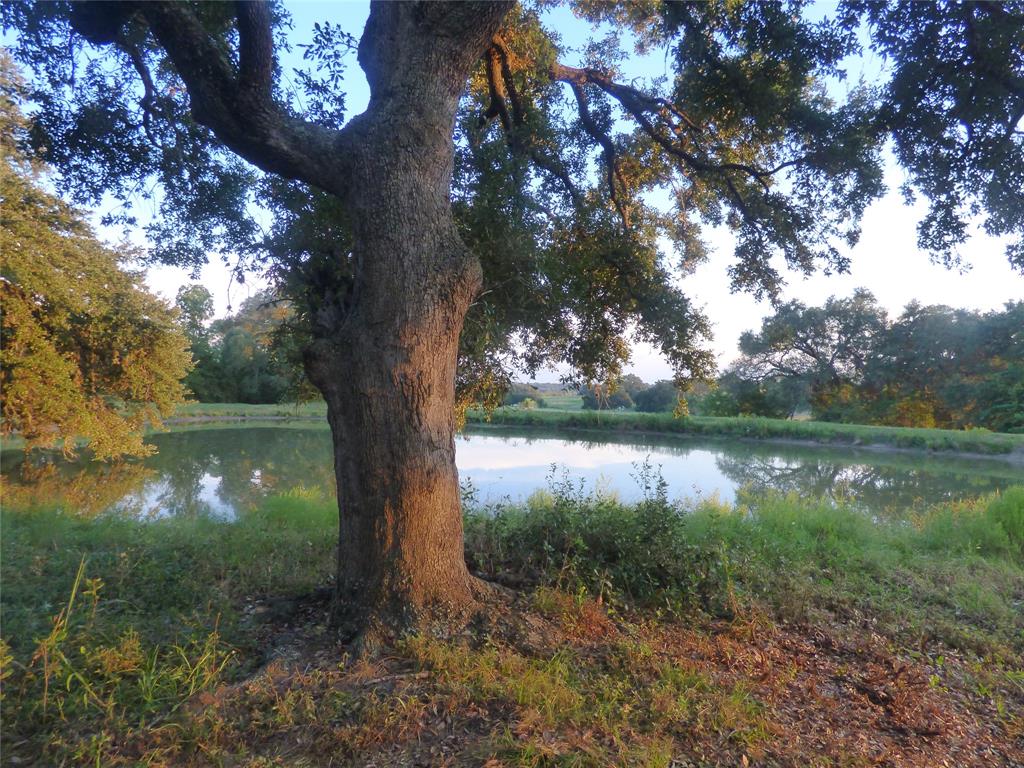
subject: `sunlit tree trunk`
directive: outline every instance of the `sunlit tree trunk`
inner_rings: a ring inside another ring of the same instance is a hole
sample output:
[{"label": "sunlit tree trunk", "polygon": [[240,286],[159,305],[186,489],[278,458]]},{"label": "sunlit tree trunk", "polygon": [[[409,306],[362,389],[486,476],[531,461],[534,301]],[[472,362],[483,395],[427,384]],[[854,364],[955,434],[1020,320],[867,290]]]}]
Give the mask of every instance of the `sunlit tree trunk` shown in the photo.
[{"label": "sunlit tree trunk", "polygon": [[354,232],[351,285],[334,322],[308,352],[306,369],[326,399],[334,446],[340,517],[338,560],[338,604],[353,628],[413,626],[426,617],[446,619],[463,613],[472,603],[473,583],[464,561],[460,496],[454,446],[454,384],[459,338],[466,313],[482,282],[479,263],[460,238],[453,221],[450,199],[455,112],[468,75],[505,11],[504,5],[459,13],[459,5],[413,8],[402,4],[375,6],[358,55],[373,92],[369,106],[344,132],[351,161],[347,170],[352,193],[344,198]]}]

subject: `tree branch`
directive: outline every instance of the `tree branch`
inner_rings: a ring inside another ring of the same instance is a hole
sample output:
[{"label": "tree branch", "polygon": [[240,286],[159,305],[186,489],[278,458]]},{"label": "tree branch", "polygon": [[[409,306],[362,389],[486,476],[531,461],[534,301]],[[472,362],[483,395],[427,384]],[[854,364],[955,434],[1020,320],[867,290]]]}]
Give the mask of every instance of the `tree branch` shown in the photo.
[{"label": "tree branch", "polygon": [[137,44],[125,42],[119,45],[129,57],[132,64],[142,81],[144,89],[144,95],[140,103],[143,113],[143,127],[147,137],[153,145],[158,146],[159,142],[152,131],[152,116],[156,110],[156,89],[150,73]]},{"label": "tree branch", "polygon": [[570,80],[569,84],[576,100],[581,121],[586,132],[597,142],[602,146],[604,159],[606,165],[609,196],[619,214],[625,228],[629,229],[629,219],[628,214],[617,193],[616,186],[616,179],[621,183],[621,177],[616,166],[616,156],[614,144],[610,137],[602,131],[590,113],[585,92],[582,86]]},{"label": "tree branch", "polygon": [[501,76],[508,99],[512,106],[513,124],[517,126],[525,124],[525,112],[512,73],[509,52],[502,38],[497,35],[492,39],[492,48],[497,52],[500,63]]},{"label": "tree branch", "polygon": [[81,3],[73,9],[72,26],[95,44],[115,42],[133,13],[143,17],[187,87],[195,120],[209,128],[230,149],[263,170],[309,183],[334,194],[342,194],[345,174],[340,172],[338,158],[342,151],[339,132],[292,117],[271,97],[274,57],[269,12],[264,3],[239,2],[236,7],[240,44],[239,73],[187,4],[172,1],[137,3]]},{"label": "tree branch", "polygon": [[560,182],[566,190],[572,201],[574,207],[578,210],[582,209],[583,203],[582,197],[572,180],[567,170],[557,162],[545,157],[538,149],[532,148],[530,153],[530,157],[534,164],[545,170]]},{"label": "tree branch", "polygon": [[[478,123],[481,128],[497,115],[500,119],[509,148],[514,152],[522,152],[524,143],[513,130],[525,124],[525,112],[512,75],[509,51],[500,36],[495,35],[486,54],[485,69],[488,81],[489,103],[487,110],[482,114]],[[581,209],[583,201],[567,170],[556,161],[542,154],[536,147],[531,145],[528,149],[529,158],[535,165],[548,173],[562,184],[576,209]],[[508,107],[509,103],[513,109],[510,114]]]},{"label": "tree branch", "polygon": [[504,79],[502,75],[499,52],[492,46],[486,53],[486,70],[490,102],[488,108],[480,118],[479,127],[483,127],[495,116],[499,117],[504,130],[507,134],[512,129],[512,121],[505,103]]},{"label": "tree branch", "polygon": [[270,99],[273,81],[274,53],[271,19],[268,4],[251,0],[239,0],[235,3],[237,24],[239,33],[239,87],[262,99]]},{"label": "tree branch", "polygon": [[728,162],[719,163],[704,159],[684,148],[680,142],[675,142],[658,129],[651,119],[651,115],[657,115],[676,136],[681,136],[682,127],[670,120],[669,114],[677,116],[693,134],[700,134],[700,129],[682,111],[666,100],[649,96],[638,89],[615,82],[606,74],[590,68],[578,68],[556,63],[552,66],[550,74],[553,80],[579,86],[587,84],[595,85],[618,102],[637,122],[645,133],[668,153],[678,158],[695,171],[725,175],[729,171],[741,172],[754,179],[767,191],[770,187],[771,175],[785,166],[768,171],[747,164]]}]

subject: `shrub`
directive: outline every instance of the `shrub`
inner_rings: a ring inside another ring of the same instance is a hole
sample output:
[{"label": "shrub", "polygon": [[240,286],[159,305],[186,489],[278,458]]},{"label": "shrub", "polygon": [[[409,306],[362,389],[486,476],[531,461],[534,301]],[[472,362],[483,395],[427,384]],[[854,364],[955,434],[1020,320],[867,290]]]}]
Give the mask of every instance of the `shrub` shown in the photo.
[{"label": "shrub", "polygon": [[986,511],[988,519],[998,523],[1006,533],[1012,544],[1024,555],[1024,486],[1013,486],[994,498],[989,504]]}]

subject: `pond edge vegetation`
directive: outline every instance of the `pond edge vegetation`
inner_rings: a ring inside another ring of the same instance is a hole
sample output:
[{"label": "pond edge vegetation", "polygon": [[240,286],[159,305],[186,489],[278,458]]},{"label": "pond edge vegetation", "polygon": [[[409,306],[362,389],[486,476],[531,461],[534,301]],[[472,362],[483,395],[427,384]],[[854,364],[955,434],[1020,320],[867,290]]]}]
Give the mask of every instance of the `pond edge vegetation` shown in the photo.
[{"label": "pond edge vegetation", "polygon": [[916,451],[950,452],[997,457],[1024,464],[1024,436],[978,429],[964,431],[924,428],[893,427],[750,417],[675,416],[668,413],[599,412],[595,411],[564,412],[499,408],[492,412],[469,411],[466,423],[502,425],[521,427],[556,427],[560,429],[734,438],[742,439],[831,445],[875,449],[883,448]]},{"label": "pond edge vegetation", "polygon": [[[669,413],[652,413],[593,411],[525,410],[512,407],[500,407],[491,411],[472,409],[466,412],[466,423],[479,426],[543,427],[585,431],[660,434],[833,445],[872,449],[890,449],[968,454],[997,458],[1024,464],[1024,435],[991,432],[985,429],[957,430],[879,426],[752,417],[675,416]],[[258,420],[323,419],[327,412],[322,403],[268,405],[187,403],[179,408],[167,425]]]}]

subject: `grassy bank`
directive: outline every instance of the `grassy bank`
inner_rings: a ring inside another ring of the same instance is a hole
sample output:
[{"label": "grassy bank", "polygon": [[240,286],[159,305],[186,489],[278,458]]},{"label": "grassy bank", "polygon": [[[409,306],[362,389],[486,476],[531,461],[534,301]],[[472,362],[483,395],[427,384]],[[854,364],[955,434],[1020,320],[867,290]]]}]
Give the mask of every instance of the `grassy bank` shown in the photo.
[{"label": "grassy bank", "polygon": [[268,418],[291,419],[326,418],[326,404],[321,401],[304,403],[260,404],[232,403],[202,403],[192,402],[183,404],[177,408],[171,421],[190,420],[242,419],[264,419]]},{"label": "grassy bank", "polygon": [[[886,446],[902,449],[970,453],[992,455],[1024,454],[1024,435],[994,433],[981,429],[968,431],[860,425],[747,417],[675,417],[668,413],[602,412],[581,410],[500,408],[489,414],[479,411],[469,411],[467,423],[606,431],[623,433],[636,432],[774,440],[793,440],[844,446]],[[176,411],[171,423],[245,419],[323,419],[327,413],[323,402],[294,404],[186,403]]]},{"label": "grassy bank", "polygon": [[1024,450],[1024,436],[976,430],[962,431],[857,425],[822,422],[785,420],[754,417],[689,417],[677,418],[667,413],[652,414],[628,412],[525,410],[513,408],[500,408],[490,414],[479,411],[470,411],[467,422],[477,424],[485,423],[523,427],[537,426],[621,432],[642,432],[753,439],[796,440],[839,445],[886,446],[903,449],[959,452],[998,455],[1014,454]]},{"label": "grassy bank", "polygon": [[467,558],[476,572],[516,591],[494,600],[468,630],[452,640],[411,636],[385,659],[339,666],[342,655],[324,624],[324,604],[310,592],[330,579],[335,531],[333,504],[313,491],[277,497],[233,524],[194,519],[88,521],[54,510],[4,510],[2,517],[5,753],[29,764],[136,765],[326,765],[404,764],[505,765],[738,765],[866,765],[888,749],[893,765],[1013,765],[1024,730],[1024,487],[973,503],[933,508],[906,525],[874,524],[854,510],[785,497],[681,510],[664,499],[653,477],[646,502],[629,506],[555,485],[520,507],[467,513]]}]

